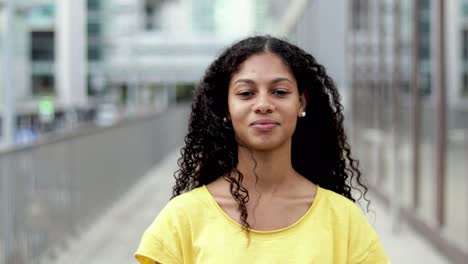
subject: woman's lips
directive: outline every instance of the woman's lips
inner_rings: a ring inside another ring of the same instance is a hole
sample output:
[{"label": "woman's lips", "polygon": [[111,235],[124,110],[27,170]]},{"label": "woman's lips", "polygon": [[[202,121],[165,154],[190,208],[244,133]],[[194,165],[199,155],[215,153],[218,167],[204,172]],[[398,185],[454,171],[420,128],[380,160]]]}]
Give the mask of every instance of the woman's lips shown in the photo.
[{"label": "woman's lips", "polygon": [[253,122],[251,125],[254,129],[260,132],[265,132],[270,131],[275,128],[278,124],[277,122],[270,120],[260,120]]},{"label": "woman's lips", "polygon": [[258,131],[263,132],[270,131],[277,126],[277,124],[272,123],[268,124],[255,124],[251,126]]}]

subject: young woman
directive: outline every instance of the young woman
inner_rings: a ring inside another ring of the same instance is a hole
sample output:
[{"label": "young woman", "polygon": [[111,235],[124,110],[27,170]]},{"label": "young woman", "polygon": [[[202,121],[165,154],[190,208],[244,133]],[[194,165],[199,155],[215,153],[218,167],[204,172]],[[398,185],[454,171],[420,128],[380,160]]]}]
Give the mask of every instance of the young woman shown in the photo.
[{"label": "young woman", "polygon": [[145,232],[135,256],[142,263],[373,263],[388,263],[379,238],[354,202],[351,189],[356,189],[365,195],[368,189],[362,184],[357,161],[351,158],[351,153],[343,127],[342,107],[337,89],[325,70],[312,56],[296,46],[271,36],[257,36],[242,40],[225,50],[209,67],[195,92],[189,124],[189,130],[179,163],[172,199]]}]

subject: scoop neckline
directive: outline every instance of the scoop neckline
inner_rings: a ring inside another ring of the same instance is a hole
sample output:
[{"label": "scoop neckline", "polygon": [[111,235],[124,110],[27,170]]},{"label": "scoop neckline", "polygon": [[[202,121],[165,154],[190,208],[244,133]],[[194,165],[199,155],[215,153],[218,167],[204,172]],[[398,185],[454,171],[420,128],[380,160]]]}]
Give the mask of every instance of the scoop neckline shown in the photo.
[{"label": "scoop neckline", "polygon": [[[316,185],[317,191],[316,189],[316,194],[312,203],[308,209],[297,221],[290,225],[283,228],[273,230],[269,230],[265,231],[252,229],[249,230],[251,234],[255,235],[258,237],[267,237],[275,235],[286,235],[292,232],[300,226],[304,222],[307,220],[315,209],[322,195],[322,188],[318,185]],[[218,203],[214,197],[210,192],[206,186],[207,185],[202,185],[203,190],[210,201],[215,207],[218,212],[220,212],[223,217],[228,220],[228,222],[236,227],[236,228],[241,229],[243,228],[242,225],[230,217]]]}]

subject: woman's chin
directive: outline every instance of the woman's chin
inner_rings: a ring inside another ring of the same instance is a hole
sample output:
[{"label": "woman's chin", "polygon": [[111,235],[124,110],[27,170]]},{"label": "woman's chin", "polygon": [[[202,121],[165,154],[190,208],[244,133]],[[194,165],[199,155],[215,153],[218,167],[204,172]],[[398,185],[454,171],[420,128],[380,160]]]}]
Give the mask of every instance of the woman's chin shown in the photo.
[{"label": "woman's chin", "polygon": [[285,142],[286,141],[282,141],[275,139],[262,139],[258,140],[253,140],[248,142],[248,148],[254,151],[258,151],[263,152],[273,151],[279,149],[284,146]]}]

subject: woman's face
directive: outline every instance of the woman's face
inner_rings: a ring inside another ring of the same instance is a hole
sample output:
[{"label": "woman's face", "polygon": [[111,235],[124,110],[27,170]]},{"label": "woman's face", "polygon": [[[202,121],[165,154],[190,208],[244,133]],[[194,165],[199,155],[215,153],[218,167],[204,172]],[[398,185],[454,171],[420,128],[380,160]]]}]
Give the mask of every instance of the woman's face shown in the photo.
[{"label": "woman's face", "polygon": [[305,109],[305,95],[299,96],[296,79],[287,67],[278,56],[270,52],[266,52],[252,56],[241,64],[239,70],[232,77],[229,84],[228,100],[229,114],[236,135],[241,144],[246,145],[254,150],[265,151],[275,149],[290,143],[297,123],[297,119]]}]

